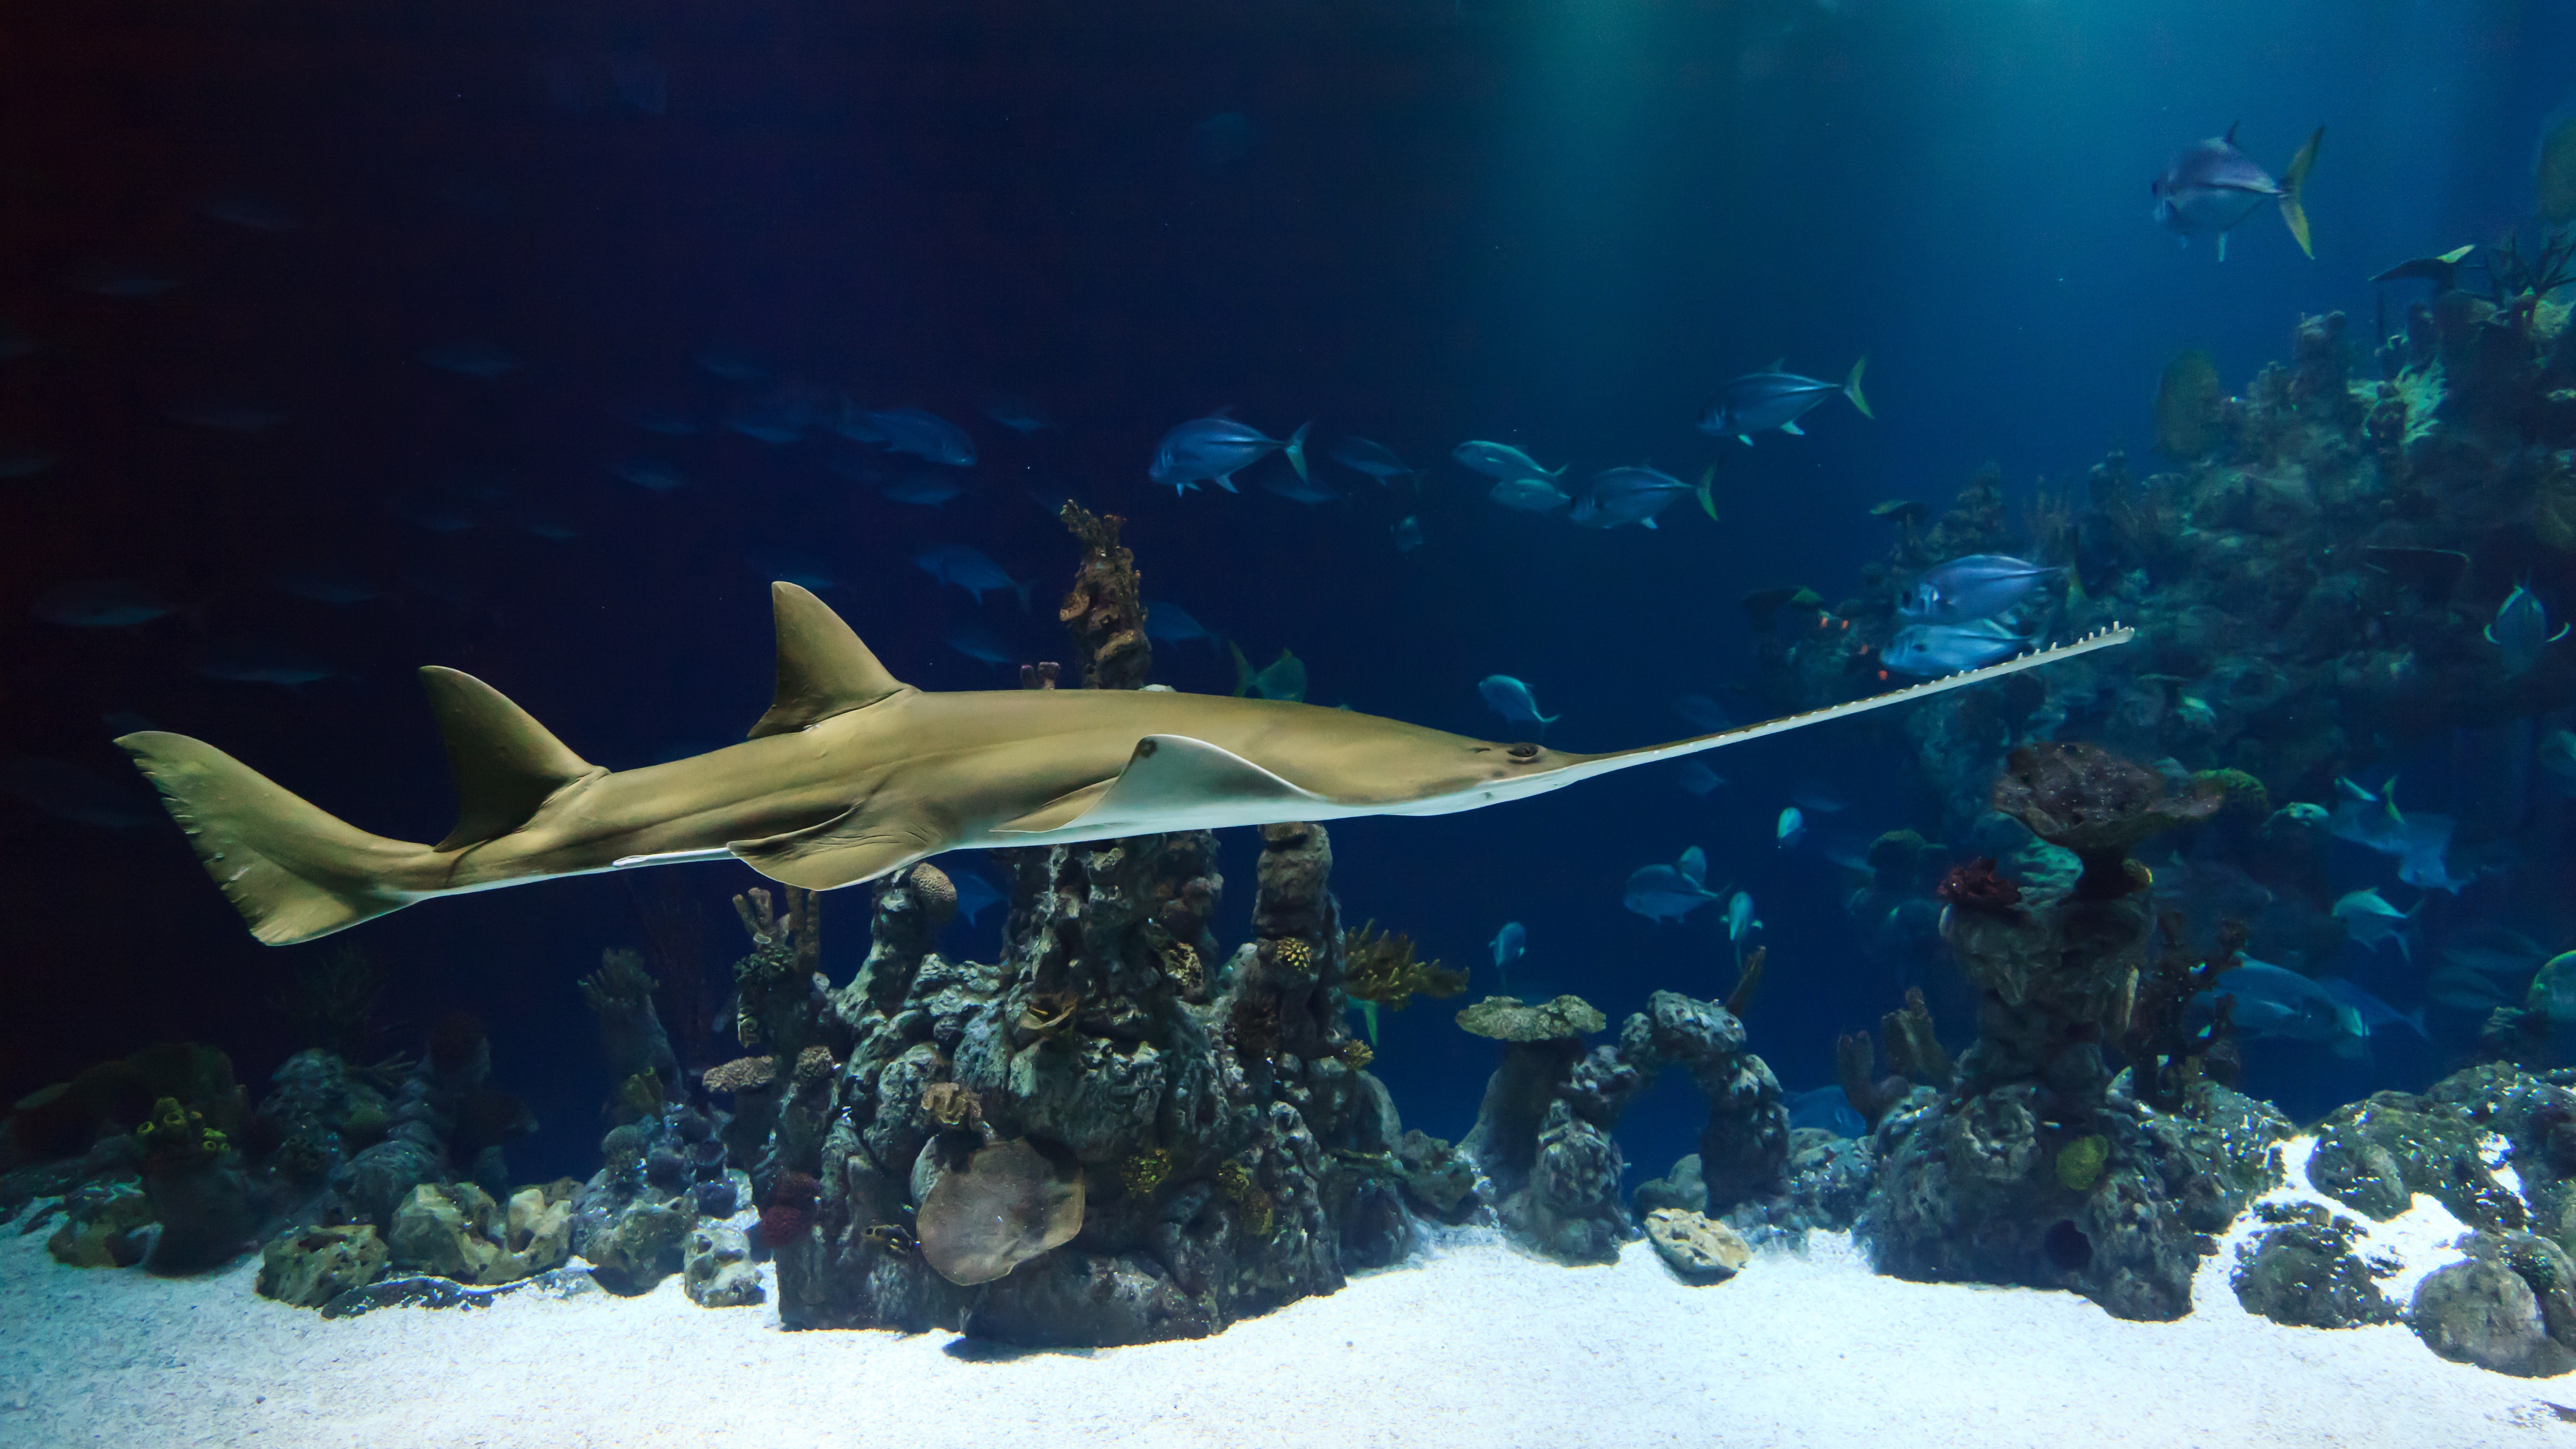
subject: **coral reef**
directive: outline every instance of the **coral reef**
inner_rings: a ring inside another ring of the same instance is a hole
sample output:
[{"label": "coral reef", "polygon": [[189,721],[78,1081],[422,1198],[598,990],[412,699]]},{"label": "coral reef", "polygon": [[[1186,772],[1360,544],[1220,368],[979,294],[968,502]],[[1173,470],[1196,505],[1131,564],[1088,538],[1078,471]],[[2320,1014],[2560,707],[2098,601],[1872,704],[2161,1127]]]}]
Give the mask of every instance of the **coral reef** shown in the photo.
[{"label": "coral reef", "polygon": [[2353,1249],[2358,1225],[2311,1203],[2259,1203],[2254,1211],[2271,1226],[2239,1248],[2239,1259],[2229,1281],[2246,1310],[2290,1326],[2340,1328],[2397,1322],[2402,1315],[2379,1288],[2378,1280],[2391,1274],[2394,1264],[2365,1262]]},{"label": "coral reef", "polygon": [[1645,1213],[1644,1226],[1647,1238],[1666,1265],[1682,1280],[1699,1285],[1722,1282],[1736,1275],[1750,1261],[1751,1251],[1743,1239],[1724,1223],[1687,1209],[1659,1208]]},{"label": "coral reef", "polygon": [[[876,888],[867,959],[848,986],[798,994],[800,1021],[761,1019],[757,1049],[785,1059],[808,1044],[830,1048],[812,1084],[812,1140],[793,1129],[806,1072],[761,1144],[765,1240],[775,1245],[782,1321],[790,1326],[949,1327],[982,1337],[1027,1344],[1109,1344],[1206,1335],[1241,1317],[1340,1286],[1348,1267],[1390,1262],[1410,1239],[1408,1200],[1442,1193],[1442,1168],[1398,1157],[1401,1128],[1382,1084],[1347,1060],[1344,936],[1328,886],[1332,855],[1325,830],[1291,823],[1263,829],[1251,942],[1222,954],[1210,927],[1221,893],[1214,836],[1201,831],[999,853],[1010,902],[998,960],[951,961],[936,952],[938,930],[955,910],[955,888],[936,868],[916,867]],[[1062,611],[1091,687],[1141,687],[1147,664],[1130,560],[1109,520],[1067,514],[1087,549],[1078,586]],[[998,1201],[1007,1233],[984,1232]]]},{"label": "coral reef", "polygon": [[2288,1132],[2285,1120],[2213,1084],[2204,1084],[2174,1113],[2159,1111],[2116,1082],[2104,1048],[2126,1035],[2153,928],[2147,873],[2127,852],[2156,833],[2215,814],[2223,799],[2214,785],[2175,792],[2162,775],[2087,745],[2018,748],[1993,788],[1992,804],[2080,867],[2043,887],[2024,881],[2017,902],[1998,908],[1952,904],[1942,918],[1943,937],[1979,993],[1978,1040],[1958,1061],[1949,1091],[1908,1097],[1878,1123],[1876,1166],[1861,1226],[1879,1270],[1900,1276],[2069,1287],[2125,1318],[2170,1319],[2189,1311],[2191,1278],[2205,1243],[2275,1171],[2268,1144]]},{"label": "coral reef", "polygon": [[611,1129],[602,1140],[603,1167],[574,1193],[569,1204],[570,1248],[591,1263],[602,1287],[619,1294],[643,1293],[682,1268],[682,1242],[700,1217],[727,1218],[752,1201],[752,1180],[744,1171],[729,1166],[729,1153],[713,1119],[691,1107],[678,1106]]},{"label": "coral reef", "polygon": [[680,1068],[654,1003],[659,984],[646,970],[641,952],[610,949],[603,952],[601,968],[578,982],[583,1001],[596,1020],[601,1046],[613,1081],[624,1084],[643,1077],[648,1084],[640,1092],[621,1092],[610,1100],[610,1115],[617,1121],[630,1121],[660,1108],[663,1091],[680,1086]]},{"label": "coral reef", "polygon": [[512,1195],[505,1209],[474,1183],[417,1186],[397,1211],[388,1241],[394,1264],[470,1284],[491,1285],[517,1280],[559,1266],[570,1256],[571,1206],[565,1196],[542,1187],[527,1187]]}]

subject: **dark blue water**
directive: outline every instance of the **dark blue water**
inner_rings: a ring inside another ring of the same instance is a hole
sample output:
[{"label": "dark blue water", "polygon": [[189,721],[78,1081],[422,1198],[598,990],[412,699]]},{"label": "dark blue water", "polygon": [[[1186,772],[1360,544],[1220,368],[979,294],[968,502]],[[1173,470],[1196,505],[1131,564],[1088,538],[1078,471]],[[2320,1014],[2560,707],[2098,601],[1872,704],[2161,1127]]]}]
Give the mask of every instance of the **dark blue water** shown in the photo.
[{"label": "dark blue water", "polygon": [[[1748,589],[1806,583],[1839,600],[1889,537],[1868,505],[1903,496],[1940,504],[1990,460],[2018,499],[2148,439],[2156,375],[2178,349],[2208,348],[2231,389],[2278,356],[2303,312],[2371,313],[2379,267],[2499,233],[2527,210],[2533,140],[2570,82],[2576,11],[2532,3],[1437,4],[454,7],[80,5],[10,16],[0,67],[0,314],[36,346],[0,368],[0,439],[59,459],[0,486],[0,750],[125,779],[103,711],[205,737],[365,828],[412,840],[446,828],[444,759],[408,671],[442,662],[486,677],[595,762],[626,767],[736,739],[767,701],[769,574],[820,567],[832,601],[899,675],[928,689],[988,687],[1000,674],[941,642],[971,618],[1037,659],[1066,654],[1045,608],[1076,556],[1051,511],[1066,496],[1123,514],[1148,585],[1266,660],[1289,647],[1309,664],[1312,699],[1481,735],[1502,731],[1473,688],[1491,672],[1529,680],[1568,749],[1616,748],[1689,733],[1670,700],[1752,683]],[[1620,909],[1622,879],[1693,844],[1761,904],[1771,975],[1747,1017],[1755,1044],[1792,1088],[1830,1081],[1832,1033],[1873,1023],[1909,982],[1859,951],[1835,868],[1772,843],[1790,782],[1827,781],[1851,806],[1819,828],[1937,828],[1939,806],[1882,734],[1850,724],[1711,757],[1733,788],[1700,802],[1651,770],[1484,815],[1334,826],[1342,904],[1460,964],[1513,917],[1533,942],[1517,985],[1577,992],[1618,1018],[1658,987],[1722,995],[1734,970],[1715,910],[1661,925]],[[254,946],[172,831],[85,827],[2,800],[0,1089],[15,1094],[155,1038],[209,1039],[261,1074],[295,1045],[273,1003],[308,952]],[[523,1170],[587,1172],[605,1085],[573,979],[640,931],[632,884],[596,878],[443,902],[362,929],[388,974],[387,1049],[446,1009],[476,1011],[544,1123]],[[1149,488],[1144,464],[1170,425],[1225,405],[1264,429],[1366,434],[1430,468],[1417,497],[1318,463],[1351,497],[1328,505]],[[1721,523],[1677,507],[1659,531],[1590,532],[1495,508],[1443,455],[1469,436],[1510,440],[1574,471],[1645,461],[1692,478],[1713,458]],[[2145,185],[2177,148],[2229,126],[2270,167],[2326,126],[2308,195],[2317,259],[2259,212],[2220,261],[2153,225]],[[969,425],[983,454],[965,495],[936,510],[889,502],[834,470],[864,451],[820,429],[774,444],[724,425],[839,397],[932,408]],[[1430,1002],[1384,1018],[1378,1061],[1409,1121],[1452,1137],[1468,1125],[1492,1052]],[[1772,361],[1832,378],[1865,353],[1875,423],[1831,401],[1800,437],[1714,443],[1691,426],[1715,383]],[[30,617],[46,590],[103,575],[136,577],[208,621],[75,630]],[[344,674],[292,690],[189,673],[207,636],[282,640]],[[1037,612],[940,587],[908,561],[926,544],[971,542],[1037,585]],[[2321,1104],[2433,1071],[2436,1052],[2356,1082],[2296,1055],[2252,1064],[2262,1085]],[[1676,1082],[1628,1124],[1631,1159],[1656,1172],[1688,1144],[1696,1107]],[[713,972],[739,948],[724,899],[754,876],[691,866]],[[385,597],[337,608],[276,592],[279,568],[357,570]],[[1229,689],[1233,666],[1194,644],[1158,653],[1158,677],[1187,689]],[[990,392],[1026,393],[1063,424],[1024,439],[977,413]],[[857,895],[831,900],[836,975],[864,950]],[[207,402],[284,414],[251,432],[172,420]],[[702,430],[664,439],[620,420],[642,403],[684,411]],[[1250,906],[1250,846],[1228,841],[1233,936]],[[688,480],[651,493],[612,471],[640,459]],[[758,363],[761,381],[725,380],[692,359],[713,352]],[[157,297],[101,295],[101,278],[141,276]],[[1391,529],[1411,515],[1426,543],[1399,554]]]}]

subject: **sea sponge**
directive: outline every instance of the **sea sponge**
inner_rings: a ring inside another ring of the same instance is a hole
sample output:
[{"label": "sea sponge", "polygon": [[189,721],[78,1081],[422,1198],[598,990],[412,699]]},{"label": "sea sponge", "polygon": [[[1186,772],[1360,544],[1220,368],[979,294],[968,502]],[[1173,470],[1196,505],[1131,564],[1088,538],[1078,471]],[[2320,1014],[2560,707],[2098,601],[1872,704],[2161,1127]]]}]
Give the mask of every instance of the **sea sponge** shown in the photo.
[{"label": "sea sponge", "polygon": [[955,884],[947,874],[927,861],[914,866],[903,881],[920,903],[925,921],[933,932],[945,926],[958,912],[958,896]]},{"label": "sea sponge", "polygon": [[764,1055],[738,1058],[705,1071],[702,1076],[703,1085],[711,1092],[738,1093],[768,1085],[776,1076],[776,1058]]},{"label": "sea sponge", "polygon": [[820,1182],[810,1174],[788,1170],[780,1174],[772,1189],[770,1202],[762,1208],[757,1231],[761,1242],[772,1249],[782,1248],[802,1238],[814,1221],[816,1204],[820,1195]]},{"label": "sea sponge", "polygon": [[1024,1137],[977,1150],[963,1170],[944,1172],[924,1198],[918,1216],[921,1251],[932,1267],[951,1282],[967,1286],[998,1280],[1026,1261],[1076,1237],[1085,1215],[1082,1174],[1062,1171]]}]

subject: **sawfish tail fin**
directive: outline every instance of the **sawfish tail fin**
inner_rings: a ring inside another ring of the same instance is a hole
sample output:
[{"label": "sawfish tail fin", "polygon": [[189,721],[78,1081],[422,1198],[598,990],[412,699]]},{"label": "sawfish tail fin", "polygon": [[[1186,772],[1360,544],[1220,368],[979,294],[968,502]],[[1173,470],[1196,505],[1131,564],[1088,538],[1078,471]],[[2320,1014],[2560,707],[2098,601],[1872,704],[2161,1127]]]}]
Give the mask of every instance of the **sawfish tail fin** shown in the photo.
[{"label": "sawfish tail fin", "polygon": [[2323,127],[2319,127],[2293,157],[2278,180],[2278,203],[2281,216],[2294,238],[2308,257],[2314,257],[2309,224],[2301,199],[2301,191],[2305,177],[2313,163],[2322,139]]},{"label": "sawfish tail fin", "polygon": [[1860,386],[1867,359],[1866,355],[1861,355],[1854,363],[1848,373],[1843,389],[1844,394],[1855,408],[1865,417],[1874,421],[1874,414]]},{"label": "sawfish tail fin", "polygon": [[146,730],[116,739],[160,792],[172,817],[186,831],[203,865],[261,942],[273,945],[293,944],[326,935],[407,905],[420,894],[390,888],[387,878],[430,861],[431,847],[372,835],[328,814],[221,751],[191,737]]}]

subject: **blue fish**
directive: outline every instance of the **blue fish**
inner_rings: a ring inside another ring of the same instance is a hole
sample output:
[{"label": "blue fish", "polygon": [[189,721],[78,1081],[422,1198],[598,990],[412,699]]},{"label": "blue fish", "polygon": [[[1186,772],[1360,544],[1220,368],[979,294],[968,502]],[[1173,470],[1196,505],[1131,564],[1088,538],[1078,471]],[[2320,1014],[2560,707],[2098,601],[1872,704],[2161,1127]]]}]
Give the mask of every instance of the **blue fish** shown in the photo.
[{"label": "blue fish", "polygon": [[1028,606],[1030,589],[1034,582],[1013,579],[1000,565],[978,550],[965,545],[941,545],[923,549],[914,555],[913,562],[941,583],[955,585],[965,590],[980,604],[984,592],[1007,587],[1017,593],[1024,611]]},{"label": "blue fish", "polygon": [[1573,500],[1545,478],[1525,477],[1500,480],[1494,483],[1487,496],[1492,501],[1506,508],[1533,513],[1547,513],[1566,506]]},{"label": "blue fish", "polygon": [[1045,410],[1027,398],[1012,394],[998,394],[987,398],[982,407],[983,415],[1023,436],[1053,428],[1057,425]]},{"label": "blue fish", "polygon": [[2319,982],[2293,971],[2249,958],[2220,977],[2214,991],[2203,993],[2192,1002],[2197,1015],[2214,1007],[2217,996],[2234,998],[2229,1020],[2238,1035],[2327,1043],[2341,1055],[2358,1055],[2365,1047],[2370,1032],[2357,1009],[2339,1000]]},{"label": "blue fish", "polygon": [[1778,847],[1784,849],[1793,847],[1802,839],[1806,831],[1804,815],[1796,805],[1784,807],[1777,820],[1775,834]]},{"label": "blue fish", "polygon": [[1564,466],[1551,470],[1544,468],[1522,450],[1499,442],[1472,440],[1459,444],[1452,454],[1455,461],[1474,472],[1505,482],[1523,479],[1555,480],[1565,472]]},{"label": "blue fish", "polygon": [[1344,466],[1387,484],[1398,478],[1409,477],[1416,471],[1406,464],[1389,448],[1366,438],[1351,436],[1338,439],[1328,450],[1328,456]]},{"label": "blue fish", "polygon": [[1696,846],[1687,849],[1673,866],[1657,864],[1640,867],[1629,876],[1623,890],[1623,902],[1628,909],[1655,920],[1679,920],[1697,908],[1722,898],[1705,887],[1706,862],[1704,852]]},{"label": "blue fish", "polygon": [[1300,472],[1284,475],[1274,471],[1264,475],[1261,486],[1266,491],[1294,502],[1311,506],[1340,500],[1344,495],[1322,479]]},{"label": "blue fish", "polygon": [[909,454],[950,467],[969,467],[978,460],[973,440],[962,428],[933,413],[917,408],[860,411],[844,416],[837,429],[857,441],[880,443],[891,451]]},{"label": "blue fish", "polygon": [[1728,937],[1740,955],[1743,944],[1753,931],[1763,928],[1764,923],[1755,917],[1755,904],[1748,892],[1736,891],[1727,899],[1726,920]]},{"label": "blue fish", "polygon": [[2237,147],[2235,124],[2222,137],[2206,139],[2182,151],[2163,174],[2150,183],[2154,219],[2177,233],[2185,244],[2193,234],[2216,234],[2219,261],[2225,259],[2227,234],[2265,201],[2277,201],[2284,221],[2304,253],[2313,258],[2309,226],[2299,193],[2323,137],[2320,126],[2293,158],[2277,181]]},{"label": "blue fish", "polygon": [[1890,670],[1929,678],[1996,663],[2031,647],[2031,638],[2013,633],[1991,619],[1958,625],[1917,625],[1899,631],[1885,649],[1882,662]]},{"label": "blue fish", "polygon": [[1212,647],[1221,642],[1220,637],[1203,625],[1176,603],[1146,601],[1144,629],[1149,639],[1155,642],[1176,645],[1196,640],[1206,642]]},{"label": "blue fish", "polygon": [[2375,1035],[2380,1027],[2404,1026],[2420,1038],[2429,1040],[2424,1023],[2424,1013],[2421,1007],[2411,1014],[2401,1014],[2386,1002],[2350,980],[2340,977],[2327,977],[2318,980],[2316,984],[2339,1003],[2353,1009],[2362,1024]]},{"label": "blue fish", "polygon": [[2518,675],[2529,671],[2538,665],[2544,647],[2566,637],[2571,626],[2563,624],[2552,634],[2545,606],[2519,582],[2499,608],[2494,620],[2484,630],[2485,637],[2500,648],[2507,675]]},{"label": "blue fish", "polygon": [[1231,475],[1274,452],[1283,452],[1301,481],[1307,474],[1304,445],[1310,425],[1302,424],[1285,443],[1222,413],[1185,422],[1171,429],[1159,443],[1148,473],[1153,483],[1173,485],[1178,496],[1202,482],[1212,482],[1229,492],[1237,492]]},{"label": "blue fish", "polygon": [[1679,772],[1679,782],[1685,791],[1695,796],[1705,797],[1716,790],[1725,787],[1727,782],[1699,760],[1685,760]]},{"label": "blue fish", "polygon": [[1920,576],[1900,606],[1900,615],[1910,623],[1945,625],[1965,624],[1998,616],[2020,601],[2043,578],[2066,571],[2065,566],[2045,567],[2004,555],[1979,554],[1960,557],[1935,566]]},{"label": "blue fish", "polygon": [[1717,733],[1733,727],[1733,722],[1727,712],[1713,699],[1699,694],[1684,694],[1675,698],[1673,704],[1676,711],[1686,722],[1705,733]]},{"label": "blue fish", "polygon": [[685,486],[690,480],[676,468],[657,460],[646,458],[629,458],[610,465],[611,473],[622,480],[653,492],[666,492]]},{"label": "blue fish", "polygon": [[2399,912],[2374,888],[2349,892],[2335,902],[2330,913],[2344,925],[2353,939],[2367,949],[2376,950],[2382,943],[2392,941],[2398,945],[2402,957],[2411,962],[2411,942],[2412,910]]},{"label": "blue fish", "polygon": [[946,870],[956,891],[959,914],[972,926],[983,911],[1004,900],[1004,893],[980,872],[960,867]]},{"label": "blue fish", "polygon": [[191,668],[203,677],[227,681],[275,684],[290,690],[300,690],[304,685],[348,676],[288,646],[261,639],[236,638],[213,643],[197,657]]},{"label": "blue fish", "polygon": [[66,627],[135,629],[141,625],[182,611],[147,585],[131,578],[111,578],[60,585],[37,598],[32,610],[37,619]]},{"label": "blue fish", "polygon": [[521,367],[521,358],[508,349],[489,342],[474,340],[461,340],[423,350],[419,355],[420,361],[440,370],[486,380],[494,379]]},{"label": "blue fish", "polygon": [[1857,1138],[1868,1134],[1868,1124],[1850,1104],[1847,1094],[1838,1085],[1805,1091],[1786,1093],[1784,1099],[1792,1128],[1805,1128],[1826,1131],[1843,1138]]},{"label": "blue fish", "polygon": [[1507,971],[1510,966],[1521,959],[1527,952],[1527,934],[1525,928],[1516,920],[1504,924],[1489,945],[1494,965],[1498,975]]},{"label": "blue fish", "polygon": [[951,647],[972,658],[994,665],[1009,665],[1018,662],[1018,655],[1011,645],[991,629],[970,621],[961,621],[948,629],[944,638]]},{"label": "blue fish", "polygon": [[1714,437],[1734,436],[1749,446],[1752,433],[1774,428],[1793,435],[1803,435],[1796,420],[1837,392],[1846,397],[1865,418],[1875,418],[1860,387],[1866,360],[1865,355],[1855,362],[1841,385],[1778,370],[1776,361],[1771,369],[1737,378],[1724,386],[1698,422],[1698,428]]},{"label": "blue fish", "polygon": [[1422,527],[1418,515],[1408,515],[1391,527],[1390,531],[1399,554],[1408,555],[1421,548],[1425,541]]},{"label": "blue fish", "polygon": [[1717,516],[1710,493],[1714,470],[1713,464],[1695,487],[1649,466],[1628,466],[1609,469],[1589,479],[1568,516],[1570,521],[1585,527],[1610,528],[1633,522],[1647,529],[1656,528],[1656,515],[1682,496],[1695,493],[1703,510],[1714,520]]},{"label": "blue fish", "polygon": [[938,507],[950,499],[961,495],[966,489],[952,477],[932,470],[924,469],[900,477],[880,488],[880,494],[891,501],[920,506]]},{"label": "blue fish", "polygon": [[790,393],[746,399],[729,410],[725,418],[725,426],[732,431],[773,446],[783,446],[801,440],[809,427],[819,420],[818,408],[812,399]]},{"label": "blue fish", "polygon": [[1548,716],[1541,713],[1529,686],[1517,678],[1497,674],[1484,678],[1477,687],[1485,703],[1508,723],[1534,725],[1541,734],[1561,716]]}]

